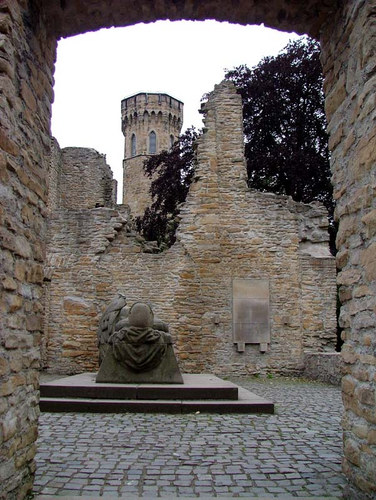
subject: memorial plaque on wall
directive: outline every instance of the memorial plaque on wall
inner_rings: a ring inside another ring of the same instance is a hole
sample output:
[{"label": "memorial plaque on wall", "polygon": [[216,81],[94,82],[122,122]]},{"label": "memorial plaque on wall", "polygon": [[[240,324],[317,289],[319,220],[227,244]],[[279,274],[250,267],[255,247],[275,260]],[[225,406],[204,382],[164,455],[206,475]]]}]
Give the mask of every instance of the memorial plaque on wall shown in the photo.
[{"label": "memorial plaque on wall", "polygon": [[269,296],[269,280],[253,279],[233,279],[233,340],[237,345],[238,351],[242,353],[245,349],[245,344],[259,344],[262,352],[267,351],[270,341]]}]

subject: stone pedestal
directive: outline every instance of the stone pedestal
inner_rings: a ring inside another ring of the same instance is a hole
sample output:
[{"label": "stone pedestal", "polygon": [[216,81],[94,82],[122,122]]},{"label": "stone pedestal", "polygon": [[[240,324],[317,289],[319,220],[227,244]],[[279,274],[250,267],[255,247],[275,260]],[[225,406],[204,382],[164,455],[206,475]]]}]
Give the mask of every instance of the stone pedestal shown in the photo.
[{"label": "stone pedestal", "polygon": [[173,384],[142,383],[138,384],[104,383],[96,381],[96,373],[84,373],[48,382],[42,383],[40,387],[40,411],[57,412],[156,412],[180,413],[205,412],[226,414],[233,413],[244,413],[248,414],[261,413],[274,413],[274,403],[246,390],[229,381],[223,380],[213,375],[205,374],[182,374],[183,383]]},{"label": "stone pedestal", "polygon": [[168,344],[166,352],[162,360],[158,366],[150,370],[143,372],[136,372],[129,369],[123,364],[120,364],[115,358],[111,349],[109,349],[100,367],[100,369],[96,378],[96,382],[101,383],[147,383],[151,384],[156,383],[160,384],[164,383],[169,384],[184,384],[183,379],[178,366],[173,350],[172,344]]}]

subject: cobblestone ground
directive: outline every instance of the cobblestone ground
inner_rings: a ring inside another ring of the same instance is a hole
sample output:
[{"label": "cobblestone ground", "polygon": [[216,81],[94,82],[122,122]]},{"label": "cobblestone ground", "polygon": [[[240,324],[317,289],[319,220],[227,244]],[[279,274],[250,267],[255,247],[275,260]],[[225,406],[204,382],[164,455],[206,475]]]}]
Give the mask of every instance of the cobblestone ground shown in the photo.
[{"label": "cobblestone ground", "polygon": [[230,415],[194,414],[180,415],[128,413],[124,414],[46,413],[41,415],[38,445],[35,493],[44,495],[87,496],[130,496],[134,495],[151,497],[188,496],[267,497],[341,497],[345,479],[341,472],[342,438],[340,423],[342,408],[340,388],[293,379],[240,379],[237,383],[250,390],[273,400],[277,405],[275,415]]}]

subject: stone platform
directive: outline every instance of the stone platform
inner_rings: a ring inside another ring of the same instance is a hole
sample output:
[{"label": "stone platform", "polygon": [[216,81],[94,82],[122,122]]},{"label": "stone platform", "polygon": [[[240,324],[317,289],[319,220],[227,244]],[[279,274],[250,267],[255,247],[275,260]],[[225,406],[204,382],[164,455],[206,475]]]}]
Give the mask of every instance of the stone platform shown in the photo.
[{"label": "stone platform", "polygon": [[274,413],[274,406],[272,402],[234,384],[212,375],[202,374],[183,374],[184,384],[129,384],[95,383],[96,373],[84,373],[40,384],[40,410],[48,412],[156,412],[185,413],[198,411],[220,413]]}]

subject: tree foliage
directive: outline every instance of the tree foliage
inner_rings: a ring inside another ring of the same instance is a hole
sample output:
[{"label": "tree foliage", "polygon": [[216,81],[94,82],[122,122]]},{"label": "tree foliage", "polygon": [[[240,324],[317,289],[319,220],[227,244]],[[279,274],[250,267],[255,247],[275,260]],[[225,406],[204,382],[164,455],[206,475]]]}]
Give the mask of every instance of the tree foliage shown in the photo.
[{"label": "tree foliage", "polygon": [[289,195],[296,201],[308,202],[319,200],[333,213],[332,189],[330,177],[328,141],[324,108],[323,77],[319,58],[320,50],[319,43],[305,36],[296,41],[290,42],[280,54],[274,57],[266,57],[256,66],[251,69],[244,65],[227,72],[226,78],[234,82],[242,97],[246,156],[249,186],[259,190]]},{"label": "tree foliage", "polygon": [[[296,41],[290,42],[278,56],[265,58],[256,66],[251,69],[244,65],[227,72],[226,78],[233,81],[242,97],[244,126],[245,148],[249,186],[258,190],[290,195],[294,200],[307,203],[316,200],[321,201],[327,208],[331,219],[334,208],[330,178],[328,141],[324,109],[323,78],[319,57],[320,49],[318,43],[305,36]],[[148,176],[156,175],[151,185],[153,204],[137,222],[139,229],[147,239],[152,239],[169,246],[175,241],[176,218],[179,204],[184,201],[194,172],[194,156],[193,143],[198,133],[190,128],[171,149],[150,157],[146,160],[144,168]],[[332,227],[332,242],[334,232]]]},{"label": "tree foliage", "polygon": [[136,219],[136,227],[147,240],[156,240],[162,248],[171,246],[176,240],[175,234],[177,225],[177,216],[180,204],[185,201],[195,171],[195,161],[194,142],[199,134],[192,126],[175,142],[169,151],[165,150],[158,154],[149,156],[144,163],[144,173],[153,179],[151,185],[152,205],[147,208],[143,216]]}]

